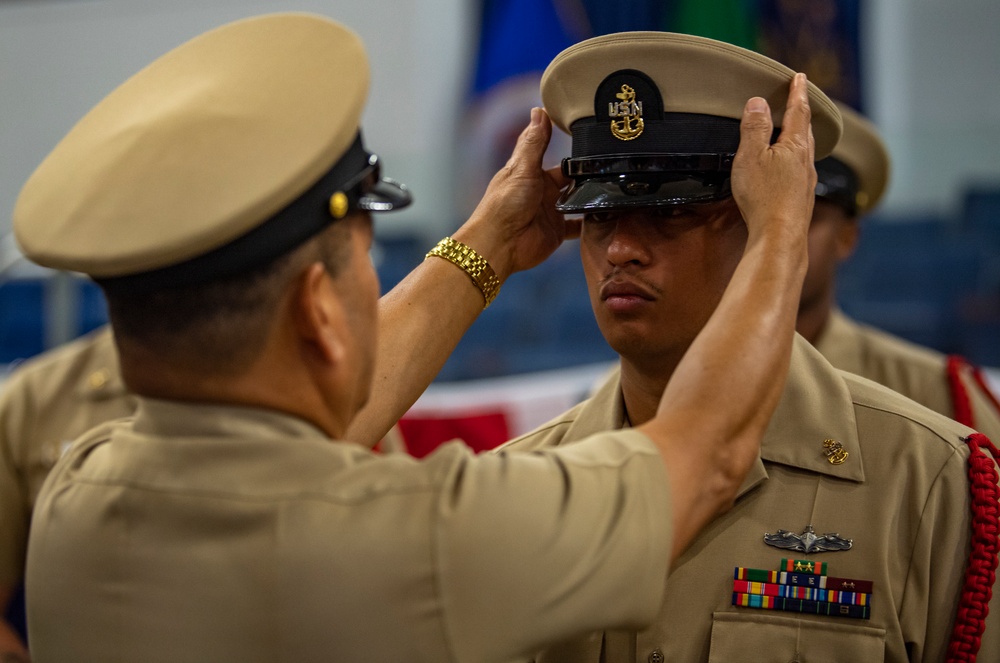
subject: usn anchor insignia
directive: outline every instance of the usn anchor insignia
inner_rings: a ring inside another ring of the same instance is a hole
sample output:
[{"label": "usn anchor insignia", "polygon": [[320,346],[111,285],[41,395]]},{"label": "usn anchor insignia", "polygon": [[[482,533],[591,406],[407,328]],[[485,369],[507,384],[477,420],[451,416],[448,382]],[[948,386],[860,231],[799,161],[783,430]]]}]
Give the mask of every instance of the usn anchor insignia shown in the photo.
[{"label": "usn anchor insignia", "polygon": [[779,529],[776,534],[765,533],[764,542],[768,545],[778,548],[800,551],[807,554],[812,553],[848,550],[853,546],[853,540],[840,537],[837,533],[827,533],[817,536],[812,525],[807,525],[802,534],[795,534],[787,530]]},{"label": "usn anchor insignia", "polygon": [[622,84],[620,92],[615,95],[620,101],[609,103],[609,116],[613,118],[621,116],[620,120],[611,119],[611,132],[616,138],[626,141],[636,139],[644,130],[644,121],[642,117],[642,102],[635,101],[635,91],[630,85]]},{"label": "usn anchor insignia", "polygon": [[826,439],[823,444],[824,448],[824,453],[827,457],[827,459],[830,464],[837,465],[844,464],[850,453],[843,449],[842,443],[832,439]]}]

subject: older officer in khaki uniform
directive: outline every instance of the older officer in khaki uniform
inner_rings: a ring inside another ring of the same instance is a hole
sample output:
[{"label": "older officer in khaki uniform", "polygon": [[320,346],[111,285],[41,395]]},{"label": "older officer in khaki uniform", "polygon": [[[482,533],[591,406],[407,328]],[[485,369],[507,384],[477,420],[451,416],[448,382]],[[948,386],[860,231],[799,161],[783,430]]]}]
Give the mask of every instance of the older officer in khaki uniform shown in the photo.
[{"label": "older officer in khaki uniform", "polygon": [[934,410],[983,432],[993,440],[1000,440],[1000,411],[993,405],[984,385],[977,382],[972,367],[928,348],[919,346],[850,319],[835,306],[836,275],[838,265],[852,254],[858,240],[860,218],[876,207],[886,190],[890,175],[890,156],[874,125],[852,109],[839,104],[844,123],[844,134],[831,155],[817,163],[817,198],[810,230],[810,264],[804,286],[796,330],[808,340],[836,367],[872,379]]},{"label": "older officer in khaki uniform", "polygon": [[[377,440],[401,405],[421,389],[509,273],[532,266],[554,250],[567,230],[554,205],[562,179],[540,168],[551,125],[539,109],[473,217],[377,305],[378,283],[370,261],[371,213],[407,205],[407,190],[380,175],[380,161],[365,149],[359,129],[368,80],[367,58],[358,37],[337,23],[307,14],[277,14],[231,23],[183,44],[128,80],[82,119],[28,179],[14,213],[15,232],[27,256],[46,265],[89,273],[106,292],[124,380],[139,401],[136,417],[97,428],[75,442],[46,479],[32,522],[27,569],[30,646],[35,661],[505,661],[584,630],[644,624],[656,613],[669,564],[705,524],[728,506],[754,458],[786,373],[805,260],[815,178],[805,79],[797,76],[788,94],[784,131],[775,146],[766,101],[747,101],[734,187],[749,228],[748,250],[715,314],[676,373],[660,413],[636,430],[611,432],[555,453],[473,457],[461,444],[449,444],[425,460],[379,455],[345,439]],[[824,132],[840,123],[826,115]]]},{"label": "older officer in khaki uniform", "polygon": [[[0,541],[0,608],[5,607],[11,596],[23,579],[30,517],[36,498],[49,471],[74,439],[97,424],[133,414],[136,399],[128,393],[120,376],[119,365],[110,329],[104,327],[85,336],[33,358],[17,368],[0,389],[0,529],[4,534]],[[27,655],[24,646],[10,627],[0,640],[0,652],[10,655]]]},{"label": "older officer in khaki uniform", "polygon": [[[763,440],[760,455],[732,510],[704,530],[671,570],[659,616],[650,629],[594,633],[545,650],[538,661],[747,662],[938,661],[945,660],[957,614],[963,615],[957,650],[975,649],[982,626],[983,591],[969,598],[969,587],[988,589],[991,578],[985,568],[964,586],[972,545],[980,558],[995,560],[996,490],[993,461],[980,450],[988,441],[972,431],[870,381],[837,371],[801,337],[797,337],[783,397]],[[575,182],[559,202],[560,210],[584,214],[580,251],[596,318],[607,341],[621,356],[621,372],[589,400],[505,447],[506,451],[558,448],[610,427],[625,429],[647,421],[680,360],[713,310],[744,248],[745,234],[729,195],[728,157],[736,148],[735,120],[742,95],[776,89],[785,68],[757,54],[711,40],[664,33],[624,33],[583,41],[557,56],[542,77],[542,98],[553,122],[573,135],[573,155],[562,163]],[[979,659],[995,660],[1000,648],[1000,606],[992,605]],[[970,463],[977,474],[975,521],[970,516]]]}]

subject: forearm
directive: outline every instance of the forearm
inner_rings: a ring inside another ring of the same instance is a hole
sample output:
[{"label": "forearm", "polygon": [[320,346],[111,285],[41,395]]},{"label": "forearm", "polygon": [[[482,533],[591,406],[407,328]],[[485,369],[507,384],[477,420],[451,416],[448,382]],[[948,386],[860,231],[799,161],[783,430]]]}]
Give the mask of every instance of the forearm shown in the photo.
[{"label": "forearm", "polygon": [[[701,528],[730,505],[744,475],[758,453],[759,443],[782,393],[789,362],[797,304],[806,265],[804,238],[800,244],[773,248],[773,242],[763,241],[749,245],[716,311],[683,358],[667,386],[656,418],[647,424],[660,447],[671,479],[674,514],[674,558],[680,555]],[[778,258],[776,250],[796,254],[788,258]]]},{"label": "forearm", "polygon": [[[371,446],[377,443],[406,412],[434,379],[464,334],[484,308],[484,297],[466,272],[447,260],[434,257],[424,261],[379,301],[379,330],[371,395],[368,402],[351,423],[346,435],[347,439]],[[478,237],[475,231],[459,229],[453,237],[472,247],[491,262],[490,255],[497,254],[486,238]]]},{"label": "forearm", "polygon": [[[806,236],[765,237],[749,244],[716,310],[681,361],[666,388],[659,412],[666,413],[668,403],[672,417],[682,419],[685,426],[694,427],[706,440],[725,444],[739,436],[761,437],[782,392],[790,356],[797,308],[807,264]],[[683,417],[672,412],[676,410],[684,412]]]},{"label": "forearm", "polygon": [[0,663],[17,663],[26,662],[30,660],[27,648],[18,635],[14,630],[6,621],[0,620]]},{"label": "forearm", "polygon": [[[348,427],[347,439],[374,446],[410,407],[438,373],[462,336],[484,308],[484,295],[465,271],[447,260],[436,257],[426,260],[379,302],[379,334],[372,393],[368,403]],[[550,255],[568,234],[573,235],[574,224],[565,222],[554,209],[560,186],[565,184],[557,171],[544,171],[540,164],[552,130],[547,116],[539,109],[533,109],[531,122],[520,136],[510,161],[498,172],[471,218],[452,235],[485,258],[502,283],[512,273],[533,267]]]},{"label": "forearm", "polygon": [[[12,663],[29,660],[28,652],[25,644],[11,625],[5,620],[0,617],[0,663]],[[0,588],[0,609],[6,610],[14,593],[14,588],[3,584]]]}]

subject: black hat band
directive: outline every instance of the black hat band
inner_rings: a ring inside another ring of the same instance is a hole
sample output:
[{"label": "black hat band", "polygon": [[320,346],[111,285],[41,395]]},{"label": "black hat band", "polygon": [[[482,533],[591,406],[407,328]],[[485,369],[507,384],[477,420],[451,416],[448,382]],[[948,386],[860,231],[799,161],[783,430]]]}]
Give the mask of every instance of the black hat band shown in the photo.
[{"label": "black hat band", "polygon": [[735,119],[694,113],[669,113],[660,119],[645,117],[643,133],[635,139],[626,141],[616,137],[609,128],[609,122],[593,117],[583,118],[573,123],[571,128],[572,138],[572,158],[614,154],[717,154],[736,153],[740,138],[740,121]]},{"label": "black hat band", "polygon": [[562,164],[563,175],[574,178],[584,178],[608,175],[641,174],[677,174],[693,172],[723,172],[731,170],[735,154],[693,154],[673,153],[668,154],[612,155],[563,159]]},{"label": "black hat band", "polygon": [[854,170],[835,157],[828,157],[819,161],[815,165],[817,176],[815,195],[841,206],[852,216],[858,214],[858,196],[860,189],[858,178]]},{"label": "black hat band", "polygon": [[[612,73],[602,80],[595,93],[593,116],[581,118],[571,124],[572,146],[571,157],[562,161],[562,172],[574,181],[557,202],[557,209],[566,212],[706,202],[731,196],[729,177],[741,137],[741,120],[732,118],[693,112],[668,112],[664,110],[663,93],[649,76],[638,70],[624,69]],[[776,140],[781,130],[775,129],[771,141]]]}]

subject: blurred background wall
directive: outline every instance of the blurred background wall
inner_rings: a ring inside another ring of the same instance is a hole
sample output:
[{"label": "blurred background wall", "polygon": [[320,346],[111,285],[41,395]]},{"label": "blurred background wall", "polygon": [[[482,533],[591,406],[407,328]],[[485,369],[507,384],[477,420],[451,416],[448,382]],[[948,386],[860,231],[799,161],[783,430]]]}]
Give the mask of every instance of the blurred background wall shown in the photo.
[{"label": "blurred background wall", "polygon": [[[372,88],[364,122],[368,145],[384,159],[388,174],[412,186],[417,202],[405,212],[378,217],[378,245],[373,254],[387,289],[416,264],[434,242],[457,226],[480,195],[488,178],[504,161],[537,96],[538,74],[558,51],[581,38],[623,29],[668,29],[721,38],[774,56],[869,115],[882,130],[895,162],[889,195],[864,228],[861,249],[844,271],[840,295],[842,307],[859,318],[947,352],[961,352],[982,363],[1000,366],[1000,44],[995,35],[1000,6],[995,0],[395,0],[171,0],[0,0],[0,341],[0,364],[14,361],[104,322],[103,303],[89,283],[19,264],[10,237],[10,216],[18,191],[35,166],[83,113],[132,73],[180,42],[226,21],[267,11],[300,10],[322,13],[351,25],[367,43],[372,62]],[[567,245],[538,271],[513,277],[496,304],[478,321],[441,378],[485,377],[571,365],[611,358],[594,327],[573,245]],[[559,139],[550,151],[553,165],[565,151],[567,142]]]}]

